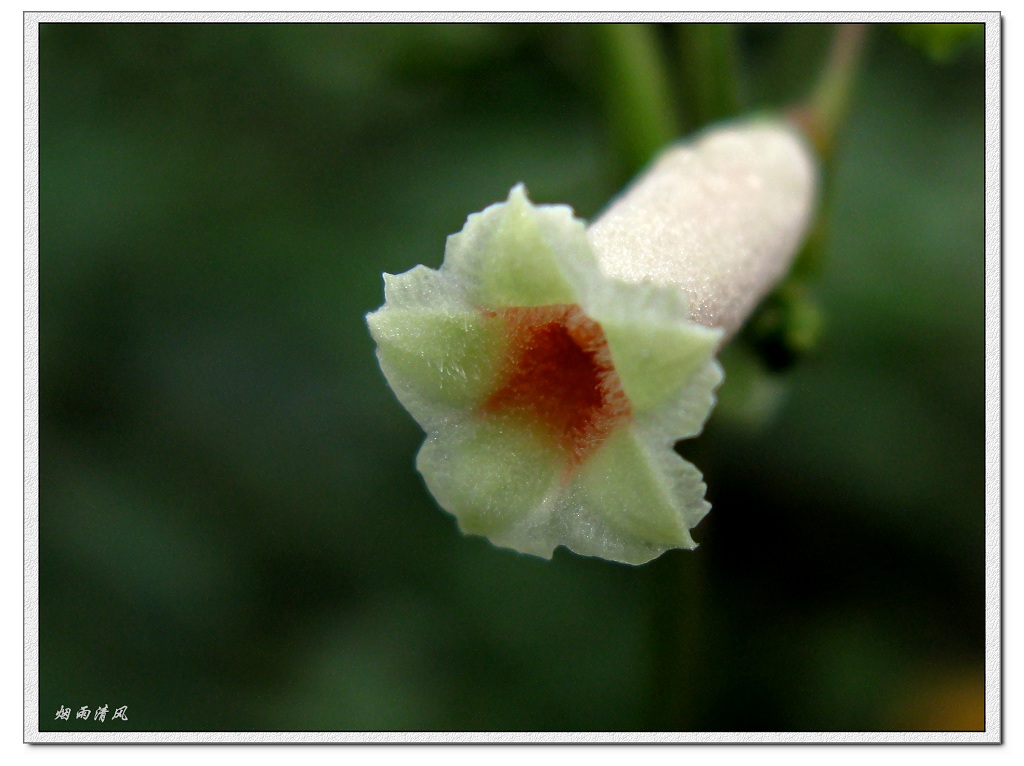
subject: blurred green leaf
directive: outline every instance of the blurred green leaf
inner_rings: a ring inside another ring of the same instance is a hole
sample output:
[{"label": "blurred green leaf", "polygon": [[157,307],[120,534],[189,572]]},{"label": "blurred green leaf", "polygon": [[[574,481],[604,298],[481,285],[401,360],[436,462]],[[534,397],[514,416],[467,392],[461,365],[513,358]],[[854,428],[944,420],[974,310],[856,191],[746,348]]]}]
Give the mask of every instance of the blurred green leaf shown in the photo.
[{"label": "blurred green leaf", "polygon": [[731,24],[701,24],[678,24],[675,29],[679,52],[682,87],[681,96],[685,122],[690,130],[696,130],[717,121],[738,116],[741,104],[740,61],[735,26]]},{"label": "blurred green leaf", "polygon": [[948,64],[970,48],[980,49],[984,39],[984,25],[976,23],[913,23],[895,25],[897,33],[909,44],[920,51],[932,61],[939,64]]}]

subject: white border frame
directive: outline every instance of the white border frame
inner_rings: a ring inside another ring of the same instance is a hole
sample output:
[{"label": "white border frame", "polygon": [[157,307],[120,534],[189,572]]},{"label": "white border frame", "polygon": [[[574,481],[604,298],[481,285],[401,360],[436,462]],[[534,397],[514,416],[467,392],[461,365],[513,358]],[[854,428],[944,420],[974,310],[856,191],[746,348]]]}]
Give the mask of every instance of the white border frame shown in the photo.
[{"label": "white border frame", "polygon": [[24,741],[30,743],[642,743],[998,743],[1002,741],[1002,301],[1002,153],[1002,16],[997,12],[963,13],[784,13],[710,13],[720,22],[931,22],[985,23],[986,73],[985,100],[986,266],[985,298],[986,314],[986,602],[985,717],[987,728],[984,732],[604,732],[429,732],[39,732],[38,701],[38,288],[39,262],[38,237],[38,24],[66,22],[256,22],[449,21],[642,22],[689,22],[709,19],[709,14],[677,13],[361,13],[215,13],[25,12],[24,17],[24,626]]}]

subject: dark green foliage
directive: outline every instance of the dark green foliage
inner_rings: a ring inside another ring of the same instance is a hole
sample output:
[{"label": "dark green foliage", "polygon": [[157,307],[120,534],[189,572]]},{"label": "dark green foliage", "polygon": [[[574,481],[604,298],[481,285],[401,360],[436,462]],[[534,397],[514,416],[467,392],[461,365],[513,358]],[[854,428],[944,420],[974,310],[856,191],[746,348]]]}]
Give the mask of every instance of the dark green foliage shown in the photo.
[{"label": "dark green foliage", "polygon": [[976,23],[913,23],[894,25],[899,35],[907,42],[919,50],[934,62],[942,64],[949,63],[968,50],[980,51],[984,40],[985,25]]},{"label": "dark green foliage", "polygon": [[[786,374],[781,405],[761,431],[714,416],[703,438],[682,447],[705,473],[714,509],[694,534],[702,547],[637,569],[565,554],[545,563],[463,537],[433,502],[412,466],[422,435],[386,388],[362,316],[383,302],[381,273],[440,263],[446,235],[523,180],[537,202],[568,202],[588,218],[612,195],[620,163],[606,129],[594,51],[579,26],[92,25],[43,25],[40,36],[40,717],[44,729],[116,731],[120,724],[53,721],[59,706],[128,705],[128,730],[631,730],[651,728],[851,730],[908,726],[918,693],[961,678],[968,704],[978,697],[984,652],[984,301],[983,70],[973,58],[937,69],[891,36],[876,37],[836,157],[829,257],[815,279],[828,329],[811,360]],[[736,42],[752,106],[779,106],[804,93],[829,37],[827,27],[739,27]],[[671,647],[653,606],[664,601],[665,571],[700,566],[701,576],[682,575],[677,609],[699,608],[684,678],[657,678],[654,663]]]}]

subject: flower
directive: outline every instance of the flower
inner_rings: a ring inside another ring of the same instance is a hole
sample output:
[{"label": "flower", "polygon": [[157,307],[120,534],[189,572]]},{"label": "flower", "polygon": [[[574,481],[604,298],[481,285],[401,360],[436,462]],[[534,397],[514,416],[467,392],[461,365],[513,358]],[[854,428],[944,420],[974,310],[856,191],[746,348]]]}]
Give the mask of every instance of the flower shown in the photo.
[{"label": "flower", "polygon": [[641,565],[672,548],[695,548],[690,531],[709,510],[701,473],[672,450],[677,440],[698,435],[711,409],[722,372],[714,357],[724,331],[692,322],[685,293],[673,286],[616,280],[602,273],[584,225],[567,206],[532,205],[521,184],[505,200],[469,217],[463,231],[448,238],[444,261],[438,271],[420,265],[401,275],[385,275],[385,305],[367,316],[382,371],[398,398],[428,434],[416,463],[437,503],[456,517],[463,532],[485,536],[497,545],[548,558],[560,544],[580,554]]},{"label": "flower", "polygon": [[787,271],[813,217],[818,165],[804,135],[789,121],[764,116],[713,126],[690,140],[668,146],[651,165],[587,230],[567,206],[532,206],[520,184],[506,200],[470,217],[461,232],[448,238],[443,266],[436,271],[421,266],[399,276],[385,275],[386,305],[367,316],[382,370],[400,400],[428,433],[416,463],[439,504],[455,516],[464,532],[486,536],[495,544],[548,558],[559,544],[579,553],[635,564],[647,562],[670,548],[695,548],[690,531],[709,510],[700,472],[673,452],[674,442],[700,433],[723,375],[713,355]]}]

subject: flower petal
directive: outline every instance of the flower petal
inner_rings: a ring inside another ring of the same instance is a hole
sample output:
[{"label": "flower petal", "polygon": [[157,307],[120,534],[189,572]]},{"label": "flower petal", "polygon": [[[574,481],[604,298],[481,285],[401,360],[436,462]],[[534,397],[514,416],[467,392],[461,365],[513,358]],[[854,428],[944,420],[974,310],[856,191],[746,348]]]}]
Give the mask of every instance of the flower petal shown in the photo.
[{"label": "flower petal", "polygon": [[457,295],[441,285],[439,273],[423,267],[418,267],[400,276],[385,275],[387,297],[385,306],[366,317],[370,331],[378,347],[377,353],[382,370],[402,404],[424,425],[456,416],[457,410],[476,405],[493,387],[506,344],[505,333],[500,319],[468,308]]},{"label": "flower petal", "polygon": [[686,387],[677,391],[658,408],[637,414],[634,419],[634,426],[649,443],[671,448],[678,441],[700,434],[716,402],[715,390],[721,383],[724,377],[722,369],[717,361],[712,360],[704,365],[693,377]]},{"label": "flower petal", "polygon": [[616,371],[635,412],[642,413],[660,406],[686,386],[710,361],[723,335],[721,330],[702,326],[690,320],[683,295],[680,290],[649,284],[627,283],[609,279],[591,291],[584,304],[584,310],[602,327]]},{"label": "flower petal", "polygon": [[378,345],[378,357],[381,367],[400,400],[420,421],[418,405],[450,405],[456,407],[471,406],[480,401],[493,388],[497,372],[496,362],[500,359],[505,341],[500,319],[476,314],[449,314],[421,311],[380,311],[369,319],[371,332]]},{"label": "flower petal", "polygon": [[384,273],[385,291],[385,308],[416,310],[426,309],[454,311],[458,309],[471,310],[472,306],[465,298],[463,291],[458,283],[446,277],[441,272],[422,265],[417,265],[408,271],[397,275]]},{"label": "flower petal", "polygon": [[487,419],[450,426],[431,434],[418,455],[417,466],[438,503],[457,518],[462,532],[486,536],[493,544],[549,559],[560,544],[577,553],[635,565],[646,563],[672,548],[696,548],[689,531],[711,508],[704,498],[705,486],[698,470],[667,448],[654,448],[634,429],[622,428],[613,435],[599,453],[568,479],[561,456],[543,439],[519,422]]},{"label": "flower petal", "polygon": [[673,452],[660,446],[653,448],[633,428],[622,428],[611,436],[599,452],[579,469],[571,493],[582,510],[592,518],[590,539],[576,539],[569,547],[578,553],[635,564],[645,563],[668,549],[697,547],[688,530],[710,507],[704,499],[705,488],[696,469]]},{"label": "flower petal", "polygon": [[[488,536],[495,542],[528,553],[549,557],[555,545],[546,548],[522,532],[534,526],[538,515],[546,518],[545,501],[558,487],[561,462],[558,454],[543,438],[521,423],[509,418],[489,417],[468,420],[456,426],[445,427],[430,435],[417,456],[417,467],[440,505],[456,517],[463,532]],[[506,542],[510,534],[517,544]]]},{"label": "flower petal", "polygon": [[522,307],[577,303],[581,287],[598,273],[596,258],[588,242],[584,223],[573,217],[571,208],[560,205],[534,206],[527,197],[525,189],[521,183],[512,189],[506,202],[494,204],[477,214],[470,215],[462,231],[448,238],[443,271],[452,273],[465,287],[469,299],[479,306],[489,308]]}]

